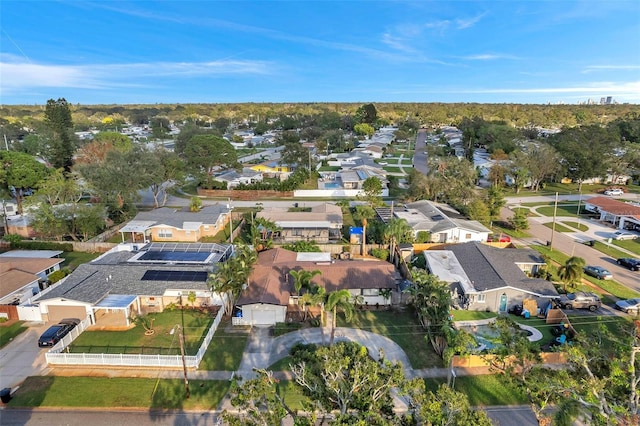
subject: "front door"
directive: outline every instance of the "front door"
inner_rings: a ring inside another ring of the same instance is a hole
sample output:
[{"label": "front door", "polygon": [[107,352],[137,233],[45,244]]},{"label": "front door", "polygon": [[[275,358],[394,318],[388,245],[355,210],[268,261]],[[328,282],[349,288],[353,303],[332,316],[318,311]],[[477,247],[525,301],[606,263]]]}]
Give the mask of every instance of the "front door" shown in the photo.
[{"label": "front door", "polygon": [[500,312],[506,312],[507,310],[507,296],[506,294],[502,294],[500,298],[499,311]]}]

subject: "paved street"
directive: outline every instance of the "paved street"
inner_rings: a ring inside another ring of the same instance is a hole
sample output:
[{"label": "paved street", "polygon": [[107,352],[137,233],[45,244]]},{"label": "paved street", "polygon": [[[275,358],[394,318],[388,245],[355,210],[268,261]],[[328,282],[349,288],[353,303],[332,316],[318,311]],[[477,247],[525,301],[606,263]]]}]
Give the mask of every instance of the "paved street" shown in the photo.
[{"label": "paved street", "polygon": [[[522,241],[526,244],[539,244],[544,245],[548,241],[553,242],[553,248],[564,253],[584,258],[587,264],[602,266],[610,270],[614,276],[615,280],[632,289],[640,292],[640,278],[638,273],[617,265],[616,260],[587,245],[583,244],[583,241],[596,240],[606,244],[608,236],[616,230],[612,227],[594,220],[581,220],[580,223],[589,227],[588,231],[566,232],[554,232],[552,241],[552,230],[542,224],[554,221],[552,217],[542,216],[534,216],[529,219],[530,228],[527,232],[533,236]],[[519,199],[515,197],[508,197],[507,206],[501,210],[502,220],[513,216],[513,209],[521,203],[544,202],[554,201],[555,196],[538,196]],[[593,195],[583,195],[581,196],[563,196],[561,201],[578,201],[579,197],[584,200]],[[577,217],[556,217],[556,225],[563,221],[570,222],[578,222]],[[627,198],[633,198],[640,201],[640,194],[627,194]],[[616,249],[623,251],[630,257],[638,256],[616,246]]]}]

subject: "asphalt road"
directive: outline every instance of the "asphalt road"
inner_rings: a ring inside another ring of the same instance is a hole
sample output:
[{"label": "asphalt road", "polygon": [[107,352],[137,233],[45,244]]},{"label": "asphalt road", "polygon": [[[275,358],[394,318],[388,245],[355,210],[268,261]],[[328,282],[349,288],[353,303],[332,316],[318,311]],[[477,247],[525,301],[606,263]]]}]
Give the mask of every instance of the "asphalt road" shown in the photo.
[{"label": "asphalt road", "polygon": [[426,175],[428,172],[427,162],[426,145],[426,141],[427,133],[426,129],[420,129],[417,134],[413,159],[413,167],[418,171]]},{"label": "asphalt road", "polygon": [[[606,267],[613,275],[615,280],[631,289],[640,292],[640,273],[632,271],[616,264],[616,259],[604,254],[596,249],[582,243],[583,240],[594,239],[604,242],[609,234],[616,230],[595,221],[581,221],[581,223],[589,226],[589,230],[581,233],[573,233],[553,232],[552,240],[552,229],[542,224],[546,221],[552,221],[552,218],[533,217],[529,220],[530,228],[527,232],[533,236],[522,241],[526,244],[544,244],[548,241],[552,242],[552,248],[566,254],[581,257],[585,260],[588,265],[596,265]],[[501,210],[501,218],[506,219],[514,215],[512,209],[522,201],[516,197],[508,197],[507,206]],[[554,201],[555,196],[526,197],[523,202],[537,202]],[[561,201],[577,201],[580,197],[583,201],[594,195],[563,196]],[[626,199],[634,198],[640,202],[640,194],[627,194]],[[577,218],[556,218],[556,224],[560,220],[570,220],[576,222]],[[637,257],[632,255],[628,257]]]}]

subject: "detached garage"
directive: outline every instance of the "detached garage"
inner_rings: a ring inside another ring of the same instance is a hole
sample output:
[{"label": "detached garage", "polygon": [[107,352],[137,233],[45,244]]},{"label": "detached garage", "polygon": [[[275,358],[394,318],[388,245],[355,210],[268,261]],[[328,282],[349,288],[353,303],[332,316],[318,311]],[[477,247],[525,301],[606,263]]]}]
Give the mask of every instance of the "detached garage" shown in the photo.
[{"label": "detached garage", "polygon": [[280,322],[285,322],[287,309],[286,306],[258,303],[253,304],[248,304],[241,307],[242,316],[234,318],[234,323],[248,325],[273,325]]}]

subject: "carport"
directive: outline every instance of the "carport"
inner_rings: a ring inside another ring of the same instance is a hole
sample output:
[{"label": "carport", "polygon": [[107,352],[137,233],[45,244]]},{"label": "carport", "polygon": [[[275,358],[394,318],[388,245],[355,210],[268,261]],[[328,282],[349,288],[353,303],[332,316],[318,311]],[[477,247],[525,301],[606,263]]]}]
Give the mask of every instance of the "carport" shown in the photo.
[{"label": "carport", "polygon": [[[130,327],[130,322],[131,313],[134,309],[139,314],[140,312],[140,304],[137,295],[108,295],[94,306],[93,309],[95,320],[95,325],[107,327],[111,326],[120,327]],[[135,307],[131,306],[135,303]]]}]

